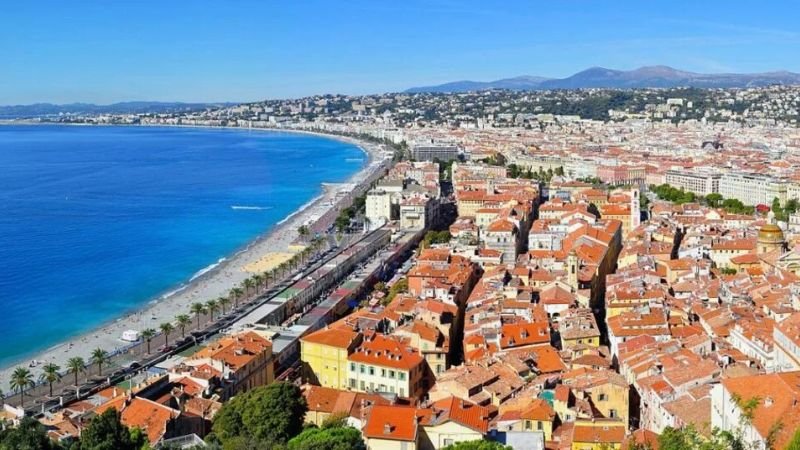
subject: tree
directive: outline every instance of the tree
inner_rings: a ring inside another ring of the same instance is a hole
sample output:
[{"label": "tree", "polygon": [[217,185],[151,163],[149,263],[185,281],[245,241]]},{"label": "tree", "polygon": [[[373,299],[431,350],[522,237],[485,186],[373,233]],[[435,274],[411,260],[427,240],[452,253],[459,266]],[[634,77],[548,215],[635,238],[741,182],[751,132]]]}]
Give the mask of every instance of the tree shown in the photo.
[{"label": "tree", "polygon": [[176,316],[176,322],[178,326],[181,330],[181,337],[185,339],[185,330],[187,326],[191,324],[191,319],[188,315],[184,314],[183,314]]},{"label": "tree", "polygon": [[364,450],[366,446],[363,440],[361,432],[353,427],[337,425],[319,428],[313,427],[306,428],[303,432],[288,441],[288,450]]},{"label": "tree", "polygon": [[19,449],[32,450],[57,450],[62,449],[60,445],[49,438],[43,425],[39,421],[27,416],[21,419],[18,426],[0,432],[0,449],[5,450],[15,450]]},{"label": "tree", "polygon": [[718,193],[712,193],[705,196],[705,199],[709,206],[714,207],[718,207],[721,203],[723,199],[722,195]]},{"label": "tree", "polygon": [[164,323],[160,324],[159,328],[164,335],[165,337],[165,346],[169,345],[168,341],[170,333],[175,330],[172,324],[168,322]]},{"label": "tree", "polygon": [[310,232],[308,226],[304,225],[301,225],[298,229],[298,234],[301,238],[305,239],[309,236]]},{"label": "tree", "polygon": [[209,312],[210,316],[210,322],[214,322],[214,314],[219,308],[219,306],[216,300],[212,299],[206,302],[206,307]]},{"label": "tree", "polygon": [[9,384],[12,389],[19,392],[21,405],[24,407],[24,393],[25,389],[34,387],[35,385],[33,374],[26,367],[17,367],[13,372],[9,381]]},{"label": "tree", "polygon": [[252,276],[253,283],[255,287],[255,293],[259,295],[261,288],[264,281],[263,275],[259,274],[257,274]]},{"label": "tree", "polygon": [[59,372],[61,368],[56,364],[51,362],[46,364],[43,368],[43,371],[40,376],[40,381],[48,383],[49,387],[49,396],[52,397],[53,395],[53,383],[61,380],[61,375]]},{"label": "tree", "polygon": [[150,354],[151,350],[151,342],[154,337],[155,337],[156,333],[155,329],[149,328],[142,331],[142,338],[145,340],[147,349],[147,354]]},{"label": "tree", "polygon": [[244,286],[246,296],[250,296],[250,290],[254,285],[254,281],[250,278],[248,278],[243,281],[242,285]]},{"label": "tree", "polygon": [[77,388],[78,384],[78,375],[84,371],[86,365],[84,359],[80,357],[71,357],[67,362],[67,367],[69,371],[74,375],[74,384]]},{"label": "tree", "polygon": [[485,440],[475,440],[471,441],[464,441],[455,443],[445,447],[444,450],[512,450],[511,446],[506,446],[498,442]]},{"label": "tree", "polygon": [[91,361],[98,366],[98,375],[102,376],[102,367],[104,363],[108,362],[109,358],[108,352],[101,348],[97,348],[92,351],[91,357]]},{"label": "tree", "polygon": [[400,279],[391,286],[387,295],[384,299],[384,304],[387,305],[393,300],[396,295],[402,292],[406,292],[408,289],[408,281],[405,277]]},{"label": "tree", "polygon": [[226,315],[226,308],[229,304],[230,306],[231,301],[229,298],[225,297],[219,297],[217,301],[220,306],[222,311],[222,315]]},{"label": "tree", "polygon": [[239,301],[244,292],[241,288],[236,287],[231,289],[230,293],[230,297],[233,298],[234,304],[234,308],[238,309],[239,305]]},{"label": "tree", "polygon": [[94,417],[86,428],[82,431],[78,446],[79,450],[140,450],[145,444],[143,433],[132,433],[125,425],[121,423],[120,414],[115,408],[110,408],[101,414]]},{"label": "tree", "polygon": [[194,314],[196,318],[197,324],[196,329],[200,330],[200,318],[201,314],[205,313],[205,306],[201,303],[197,302],[192,304],[190,308],[190,312]]},{"label": "tree", "polygon": [[224,405],[215,416],[212,429],[217,439],[225,446],[237,439],[242,439],[259,442],[263,444],[284,443],[301,432],[307,407],[305,400],[299,388],[293,384],[284,382],[277,382],[267,386],[259,387],[245,393],[238,395]]},{"label": "tree", "polygon": [[794,432],[794,433],[791,439],[787,445],[785,450],[800,450],[800,429],[799,429]]}]

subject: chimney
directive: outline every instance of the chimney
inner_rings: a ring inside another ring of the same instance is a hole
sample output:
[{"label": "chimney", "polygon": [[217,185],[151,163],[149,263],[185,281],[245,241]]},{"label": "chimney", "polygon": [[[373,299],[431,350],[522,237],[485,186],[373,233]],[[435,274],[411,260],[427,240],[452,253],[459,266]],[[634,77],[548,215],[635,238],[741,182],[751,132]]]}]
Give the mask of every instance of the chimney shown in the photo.
[{"label": "chimney", "polygon": [[387,423],[384,424],[384,428],[383,432],[386,436],[387,435],[391,434],[392,430],[392,428],[391,424],[387,422]]}]

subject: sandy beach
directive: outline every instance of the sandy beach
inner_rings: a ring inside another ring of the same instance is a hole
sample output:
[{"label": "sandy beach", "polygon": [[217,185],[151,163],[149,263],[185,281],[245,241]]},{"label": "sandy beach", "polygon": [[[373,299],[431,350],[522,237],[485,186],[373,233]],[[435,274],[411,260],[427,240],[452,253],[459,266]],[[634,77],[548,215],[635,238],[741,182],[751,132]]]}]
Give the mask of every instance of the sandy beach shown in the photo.
[{"label": "sandy beach", "polygon": [[[64,369],[69,358],[79,356],[89,361],[91,351],[99,347],[111,352],[130,344],[120,339],[125,330],[158,329],[160,323],[173,321],[178,314],[190,314],[190,306],[196,302],[201,302],[227,295],[232,287],[238,286],[256,270],[263,271],[291,253],[290,245],[299,238],[297,230],[301,225],[313,223],[331,209],[337,200],[352,192],[354,186],[367,178],[383,162],[384,154],[379,146],[345,137],[310,132],[325,138],[342,140],[360,147],[368,156],[368,163],[345,183],[337,184],[323,183],[322,193],[285,219],[273,226],[262,235],[211,269],[181,286],[175,286],[170,292],[152,300],[143,308],[120,317],[109,323],[10,365],[0,370],[0,389],[9,394],[8,382],[12,371],[18,366],[27,366],[34,360],[38,362],[37,366],[31,369],[37,379],[44,363],[54,362]],[[295,132],[291,130],[263,130],[281,132]]]}]

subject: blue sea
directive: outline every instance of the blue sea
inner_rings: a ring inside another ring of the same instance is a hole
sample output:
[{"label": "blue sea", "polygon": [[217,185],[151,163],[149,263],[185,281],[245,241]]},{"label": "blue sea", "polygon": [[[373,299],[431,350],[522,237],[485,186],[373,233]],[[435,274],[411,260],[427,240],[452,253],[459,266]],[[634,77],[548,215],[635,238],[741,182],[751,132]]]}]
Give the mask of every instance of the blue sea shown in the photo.
[{"label": "blue sea", "polygon": [[306,135],[257,131],[189,128],[53,126],[0,126],[0,366],[6,365],[89,330],[141,306],[171,290],[247,244],[322,192],[321,182],[343,182],[365,165],[367,157],[358,147],[335,140]]}]

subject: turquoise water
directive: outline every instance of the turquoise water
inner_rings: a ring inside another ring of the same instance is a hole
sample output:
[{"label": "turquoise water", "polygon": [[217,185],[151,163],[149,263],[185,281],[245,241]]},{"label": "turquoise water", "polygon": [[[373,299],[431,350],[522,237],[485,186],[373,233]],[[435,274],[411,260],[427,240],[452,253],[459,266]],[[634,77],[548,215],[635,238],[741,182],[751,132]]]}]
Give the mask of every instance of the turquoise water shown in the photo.
[{"label": "turquoise water", "polygon": [[170,290],[242,247],[321,193],[321,182],[343,182],[366,164],[366,155],[354,145],[314,136],[270,132],[181,128],[41,126],[0,126],[0,330],[0,364],[7,364],[107,322]]}]

